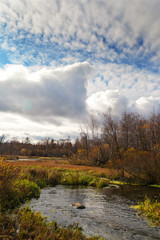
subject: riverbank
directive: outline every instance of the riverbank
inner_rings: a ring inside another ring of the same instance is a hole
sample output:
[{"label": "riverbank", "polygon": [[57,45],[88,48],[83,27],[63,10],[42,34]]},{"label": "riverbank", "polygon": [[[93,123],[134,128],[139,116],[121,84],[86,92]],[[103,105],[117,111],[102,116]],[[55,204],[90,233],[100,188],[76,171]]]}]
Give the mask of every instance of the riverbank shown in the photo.
[{"label": "riverbank", "polygon": [[151,201],[151,199],[147,198],[146,198],[144,202],[139,202],[137,206],[134,206],[132,207],[136,209],[140,212],[138,213],[148,219],[149,223],[156,226],[160,226],[160,202],[156,201]]},{"label": "riverbank", "polygon": [[[13,215],[0,214],[0,239],[2,240],[6,239],[17,240],[26,240],[31,239],[38,240],[42,240],[46,239],[51,240],[59,240],[57,239],[66,240],[70,239],[75,240],[97,240],[101,238],[97,237],[87,237],[83,234],[82,233],[82,229],[76,224],[71,225],[67,227],[62,227],[58,226],[56,222],[51,222],[47,223],[46,219],[42,217],[40,213],[35,213],[29,208],[21,208],[23,209],[19,210],[17,214],[13,216]],[[103,240],[103,238],[100,239]]]},{"label": "riverbank", "polygon": [[[9,233],[12,229],[14,234],[7,238],[10,239],[18,239],[17,231],[21,231],[17,229],[17,226],[23,226],[20,221],[21,218],[18,218],[18,211],[13,219],[12,215],[6,216],[6,212],[12,213],[15,209],[26,201],[33,198],[38,198],[40,194],[40,189],[49,186],[54,186],[58,184],[64,185],[77,186],[90,186],[98,188],[103,188],[107,186],[112,183],[112,187],[114,188],[118,185],[124,184],[124,182],[119,182],[115,180],[117,176],[115,171],[108,169],[94,167],[78,166],[65,164],[61,164],[42,161],[30,161],[24,162],[0,162],[0,182],[1,180],[0,189],[0,199],[1,221],[1,229],[5,229],[4,236],[7,232]],[[43,219],[43,224],[47,224],[46,225],[45,229],[50,227]],[[79,230],[73,228],[68,231],[78,231]],[[35,231],[32,227],[31,235]],[[1,235],[0,239],[5,239]],[[79,239],[89,239],[84,237]],[[91,239],[99,239],[97,238],[88,238]],[[79,236],[83,236],[81,234],[79,232]],[[78,238],[73,237],[73,239],[78,239]],[[18,238],[21,239],[28,239],[26,238]],[[26,232],[31,231],[27,229]],[[53,223],[53,225],[57,223]],[[66,238],[62,238],[62,240]]]},{"label": "riverbank", "polygon": [[99,174],[96,175],[92,173],[86,174],[82,172],[76,171],[70,171],[62,169],[44,169],[36,167],[27,168],[23,168],[15,165],[10,162],[0,162],[0,233],[1,231],[0,239],[11,239],[15,240],[28,239],[59,239],[66,240],[71,239],[75,240],[86,239],[92,240],[99,239],[98,237],[87,237],[82,234],[81,229],[77,225],[73,225],[66,228],[64,227],[60,227],[54,222],[48,224],[45,219],[43,219],[39,213],[33,213],[29,208],[20,210],[16,209],[25,202],[33,198],[38,198],[40,195],[40,188],[47,186],[54,186],[59,183],[69,185],[85,185],[83,186],[91,185],[99,187],[108,186],[108,180]]}]

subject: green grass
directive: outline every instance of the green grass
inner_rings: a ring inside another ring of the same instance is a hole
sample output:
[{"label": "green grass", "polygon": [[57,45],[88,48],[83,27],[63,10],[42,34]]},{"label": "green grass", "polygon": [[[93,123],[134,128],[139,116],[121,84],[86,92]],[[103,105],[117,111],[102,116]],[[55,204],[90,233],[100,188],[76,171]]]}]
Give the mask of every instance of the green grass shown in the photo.
[{"label": "green grass", "polygon": [[128,183],[116,180],[110,180],[110,183],[113,184],[124,185],[128,184]]},{"label": "green grass", "polygon": [[99,188],[102,188],[109,185],[109,180],[107,179],[105,174],[92,172],[93,171],[88,171],[72,170],[60,168],[56,169],[52,169],[36,167],[32,167],[27,170],[26,175],[25,177],[34,182],[40,187],[42,188],[49,185],[51,186],[55,186],[56,184],[78,186],[91,186]]},{"label": "green grass", "polygon": [[123,185],[128,185],[137,186],[141,185],[137,183],[132,183],[128,182],[130,183],[116,180],[110,180],[111,185],[112,184]]},{"label": "green grass", "polygon": [[100,176],[95,176],[95,174],[87,172],[77,171],[77,170],[75,171],[71,170],[73,171],[66,170],[62,173],[62,177],[60,181],[60,184],[67,185],[75,185],[88,186],[92,186],[100,188],[107,186],[108,186],[109,180],[105,178],[101,178]]},{"label": "green grass", "polygon": [[28,179],[24,179],[24,175],[19,168],[11,166],[9,163],[4,163],[0,162],[0,212],[12,211],[12,210],[20,205],[26,201],[34,197],[34,198],[38,198],[40,195],[40,190],[37,184],[34,182]]},{"label": "green grass", "polygon": [[134,206],[132,207],[138,210],[139,210],[140,214],[147,218],[151,224],[155,225],[160,226],[160,202],[156,201],[152,202],[149,198],[146,198],[144,202],[139,202],[137,206]]},{"label": "green grass", "polygon": [[155,184],[153,185],[149,185],[152,187],[159,187],[160,189],[160,185]]}]

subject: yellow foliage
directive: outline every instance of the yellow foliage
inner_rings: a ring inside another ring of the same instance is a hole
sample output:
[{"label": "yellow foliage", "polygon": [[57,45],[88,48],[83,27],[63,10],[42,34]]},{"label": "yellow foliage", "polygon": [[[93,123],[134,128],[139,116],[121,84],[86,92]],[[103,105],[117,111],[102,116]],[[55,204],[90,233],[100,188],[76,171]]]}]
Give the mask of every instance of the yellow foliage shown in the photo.
[{"label": "yellow foliage", "polygon": [[22,154],[26,153],[26,149],[24,148],[21,149],[21,154]]},{"label": "yellow foliage", "polygon": [[132,147],[128,149],[128,152],[135,152],[136,151],[135,148]]},{"label": "yellow foliage", "polygon": [[146,124],[142,127],[145,129],[149,129],[150,128],[150,124]]},{"label": "yellow foliage", "polygon": [[103,146],[105,149],[109,149],[109,144],[103,144]]}]

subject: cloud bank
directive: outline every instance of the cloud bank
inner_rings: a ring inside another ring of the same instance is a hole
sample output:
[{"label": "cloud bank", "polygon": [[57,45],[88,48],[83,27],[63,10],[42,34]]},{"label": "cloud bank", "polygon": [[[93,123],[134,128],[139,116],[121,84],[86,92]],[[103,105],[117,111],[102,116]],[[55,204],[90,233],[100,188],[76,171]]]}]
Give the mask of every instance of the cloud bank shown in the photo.
[{"label": "cloud bank", "polygon": [[90,114],[94,114],[98,117],[102,117],[105,112],[110,108],[113,114],[119,117],[124,111],[134,111],[146,116],[158,108],[160,104],[159,89],[159,79],[157,74],[150,75],[145,71],[136,71],[136,69],[126,65],[109,64],[97,66],[97,70],[87,62],[83,62],[56,68],[50,67],[26,67],[22,65],[6,65],[4,69],[0,69],[0,112],[2,117],[0,121],[1,130],[0,133],[4,133],[9,137],[15,134],[19,137],[26,136],[39,140],[43,137],[48,136],[56,138],[62,138],[70,136],[77,136],[81,124],[86,121]]},{"label": "cloud bank", "polygon": [[21,135],[29,133],[35,137],[49,135],[52,129],[56,137],[74,135],[78,128],[79,123],[84,121],[91,112],[101,116],[110,107],[115,115],[119,115],[125,108],[129,111],[135,111],[146,115],[158,108],[160,101],[160,30],[159,26],[160,20],[160,7],[159,0],[119,0],[115,1],[111,0],[41,0],[0,0],[0,110],[1,114],[0,133],[5,131],[9,134],[14,132]]},{"label": "cloud bank", "polygon": [[112,108],[114,114],[119,115],[125,110],[142,112],[144,114],[149,113],[154,110],[154,106],[158,104],[160,99],[159,94],[159,85],[158,83],[160,79],[156,79],[156,75],[149,75],[148,73],[141,71],[137,72],[135,69],[125,65],[120,66],[114,64],[106,65],[105,70],[99,69],[99,73],[93,70],[93,68],[88,62],[84,62],[57,68],[47,67],[39,68],[29,67],[25,67],[21,65],[8,65],[3,69],[0,70],[0,87],[1,91],[0,98],[0,111],[18,114],[38,122],[52,122],[57,125],[62,125],[62,119],[72,119],[72,121],[82,121],[87,117],[90,112],[99,113],[104,113],[108,108]]},{"label": "cloud bank", "polygon": [[9,65],[5,67],[5,69],[0,71],[1,78],[0,83],[1,94],[0,95],[0,111],[7,112],[17,113],[39,121],[49,121],[54,120],[56,124],[56,118],[81,119],[85,116],[86,112],[86,106],[85,102],[86,98],[86,87],[87,81],[92,71],[91,66],[86,62],[82,63],[78,63],[71,66],[67,66],[62,68],[58,68],[54,70],[50,68],[43,68],[36,71],[32,68],[28,68],[23,66]]},{"label": "cloud bank", "polygon": [[92,95],[87,99],[88,111],[92,114],[94,114],[99,117],[102,117],[104,113],[105,113],[110,109],[113,115],[119,117],[126,111],[129,112],[135,112],[140,114],[141,115],[146,117],[155,112],[160,110],[160,97],[141,97],[133,101],[131,101],[125,96],[117,89],[115,90],[111,90],[101,91],[96,93]]}]

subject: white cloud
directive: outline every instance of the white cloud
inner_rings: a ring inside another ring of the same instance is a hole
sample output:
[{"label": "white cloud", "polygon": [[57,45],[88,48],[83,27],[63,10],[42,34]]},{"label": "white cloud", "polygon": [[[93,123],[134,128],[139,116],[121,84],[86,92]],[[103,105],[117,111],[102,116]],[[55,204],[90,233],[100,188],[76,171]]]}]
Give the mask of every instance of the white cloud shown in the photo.
[{"label": "white cloud", "polygon": [[[159,26],[160,20],[160,7],[159,0],[117,0],[116,2],[112,0],[76,0],[65,0],[61,1],[49,0],[46,1],[42,0],[0,0],[0,25],[2,30],[0,34],[1,55],[6,61],[14,63],[14,65],[7,65],[2,69],[0,69],[0,110],[2,115],[11,113],[38,122],[51,123],[57,135],[61,128],[65,133],[68,129],[67,125],[77,124],[89,113],[86,111],[101,113],[111,106],[115,113],[120,113],[124,107],[124,103],[128,108],[145,114],[152,109],[155,105],[159,103],[160,81],[159,73],[160,69],[160,30]],[[88,63],[77,63],[77,62],[87,61]],[[34,65],[37,67],[25,67]]]},{"label": "white cloud", "polygon": [[[0,5],[0,23],[6,23],[6,28],[5,35],[7,36],[12,33],[18,33],[19,30],[22,30],[21,35],[22,38],[29,38],[30,34],[35,34],[37,41],[51,42],[55,42],[62,46],[75,50],[76,49],[82,49],[90,51],[96,51],[97,56],[101,57],[103,54],[111,60],[116,59],[117,55],[114,51],[114,49],[108,49],[109,44],[114,45],[120,49],[123,47],[123,52],[135,55],[140,54],[140,49],[144,56],[148,54],[148,51],[154,51],[155,56],[159,48],[160,42],[160,30],[159,26],[160,18],[159,12],[160,8],[159,0],[135,0],[131,1],[125,0],[120,0],[115,2],[111,0],[103,0],[99,1],[95,0],[90,1],[88,0],[78,1],[70,0],[58,1],[50,0],[46,1],[40,0],[28,1],[30,0],[1,0]],[[39,35],[43,34],[43,39],[39,39]],[[142,41],[143,48],[139,44]],[[23,32],[26,31],[27,35]],[[136,50],[132,47],[136,47]]]},{"label": "white cloud", "polygon": [[160,104],[159,87],[160,77],[156,74],[152,74],[143,70],[138,70],[128,65],[108,64],[96,64],[92,67],[86,62],[63,66],[59,66],[58,68],[53,65],[52,67],[27,67],[20,65],[6,65],[4,69],[0,69],[0,109],[1,113],[0,126],[0,134],[5,134],[9,137],[14,136],[22,137],[29,136],[33,139],[39,139],[47,136],[57,138],[61,138],[69,136],[76,136],[79,132],[79,126],[89,115],[89,113],[93,113],[99,116],[106,112],[108,108],[112,108],[112,114],[119,116],[125,110],[138,112],[146,115],[154,110]]},{"label": "white cloud", "polygon": [[87,98],[88,111],[96,114],[101,115],[109,108],[112,108],[112,113],[119,116],[124,110],[137,112],[141,114],[147,115],[149,114],[160,106],[160,99],[159,95],[160,89],[160,78],[159,74],[150,72],[145,70],[141,70],[126,64],[96,64],[97,70],[95,74],[94,80],[90,80],[88,85],[87,92],[88,100]]},{"label": "white cloud", "polygon": [[89,81],[87,92],[88,97],[97,92],[98,91],[112,90],[119,89],[120,93],[130,100],[130,101],[134,101],[141,97],[151,97],[149,96],[157,97],[159,96],[160,88],[160,78],[159,74],[155,73],[152,73],[146,70],[141,70],[137,68],[130,66],[126,64],[102,64],[96,63],[93,66],[96,71],[94,81]]},{"label": "white cloud", "polygon": [[111,90],[101,91],[96,93],[92,95],[87,99],[88,109],[90,112],[96,114],[100,115],[105,113],[108,109],[112,109],[112,111],[113,115],[117,115],[118,117],[122,112],[126,111],[125,110],[127,104],[128,106],[127,99],[119,93],[119,90],[115,89],[117,90]]},{"label": "white cloud", "polygon": [[78,63],[64,67],[58,68],[53,70],[51,67],[45,67],[37,70],[31,67],[29,68],[23,66],[17,65],[8,65],[3,69],[0,70],[1,79],[0,84],[1,93],[0,96],[0,111],[7,112],[17,113],[37,121],[52,121],[57,124],[59,122],[56,118],[60,117],[64,118],[81,119],[85,116],[86,112],[86,107],[85,103],[86,97],[86,85],[92,70],[90,66],[87,62],[82,63]]},{"label": "white cloud", "polygon": [[8,46],[8,44],[6,40],[5,39],[2,45],[1,44],[2,49],[9,50],[13,52],[16,51],[16,48],[12,46]]},{"label": "white cloud", "polygon": [[15,137],[20,140],[24,139],[28,137],[33,141],[38,141],[46,137],[49,137],[58,140],[58,139],[67,138],[68,136],[73,137],[71,138],[76,137],[79,132],[79,123],[76,123],[71,120],[63,118],[59,119],[63,124],[60,126],[55,125],[52,123],[53,124],[46,123],[48,124],[34,122],[19,115],[15,114],[1,112],[0,125],[0,136],[4,134],[7,139],[11,139]]},{"label": "white cloud", "polygon": [[153,112],[159,111],[160,103],[160,97],[155,97],[149,96],[151,97],[142,97],[138,99],[134,102],[134,105],[135,111],[143,115],[146,115],[147,116]]},{"label": "white cloud", "polygon": [[92,95],[87,99],[88,111],[100,117],[110,109],[112,110],[112,114],[115,116],[120,117],[121,114],[125,111],[134,112],[138,113],[143,116],[148,116],[155,111],[159,110],[160,104],[160,97],[152,97],[154,96],[146,97],[141,97],[133,101],[129,101],[131,100],[127,98],[117,89],[115,90],[111,90],[101,91],[96,93]]}]

